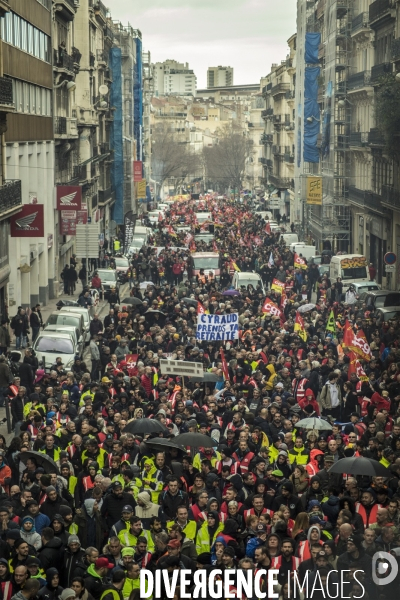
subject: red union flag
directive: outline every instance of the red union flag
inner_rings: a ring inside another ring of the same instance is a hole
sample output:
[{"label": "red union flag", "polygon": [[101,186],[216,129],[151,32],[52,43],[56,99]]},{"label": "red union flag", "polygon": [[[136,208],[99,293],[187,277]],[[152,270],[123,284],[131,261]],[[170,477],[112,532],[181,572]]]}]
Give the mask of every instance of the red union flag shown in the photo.
[{"label": "red union flag", "polygon": [[359,363],[358,356],[353,352],[349,352],[348,356],[350,360],[348,371],[348,381],[353,373],[357,376],[360,381],[368,381],[368,378],[363,369],[360,362]]},{"label": "red union flag", "polygon": [[281,318],[282,316],[282,312],[274,302],[270,300],[271,299],[267,297],[262,307],[262,313],[268,314],[274,316]]},{"label": "red union flag", "polygon": [[357,355],[364,360],[370,361],[372,357],[371,349],[365,337],[364,331],[360,330],[356,336],[352,329],[348,320],[346,320],[343,339],[343,346]]},{"label": "red union flag", "polygon": [[307,269],[307,265],[305,260],[296,253],[294,255],[294,267],[296,268]]},{"label": "red union flag", "polygon": [[82,204],[82,188],[79,186],[56,186],[57,206],[57,210],[81,210]]},{"label": "red union flag", "polygon": [[23,205],[22,210],[10,218],[10,233],[11,237],[44,237],[44,204],[26,204],[28,205]]},{"label": "red union flag", "polygon": [[203,305],[199,300],[197,303],[197,314],[204,314],[206,313],[205,309]]},{"label": "red union flag", "polygon": [[272,290],[280,294],[285,290],[285,283],[278,280],[279,279],[274,278],[272,282],[271,289]]}]

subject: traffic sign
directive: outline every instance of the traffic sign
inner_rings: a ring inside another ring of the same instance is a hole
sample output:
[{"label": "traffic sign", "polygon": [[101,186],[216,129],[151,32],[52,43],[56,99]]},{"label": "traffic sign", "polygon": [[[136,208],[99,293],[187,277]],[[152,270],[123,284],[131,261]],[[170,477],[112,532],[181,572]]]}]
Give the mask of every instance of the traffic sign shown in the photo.
[{"label": "traffic sign", "polygon": [[387,252],[384,256],[384,261],[386,265],[393,265],[396,263],[397,259],[397,257],[395,253],[391,252]]},{"label": "traffic sign", "polygon": [[396,268],[395,264],[386,264],[385,267],[385,271],[388,272],[394,272]]}]

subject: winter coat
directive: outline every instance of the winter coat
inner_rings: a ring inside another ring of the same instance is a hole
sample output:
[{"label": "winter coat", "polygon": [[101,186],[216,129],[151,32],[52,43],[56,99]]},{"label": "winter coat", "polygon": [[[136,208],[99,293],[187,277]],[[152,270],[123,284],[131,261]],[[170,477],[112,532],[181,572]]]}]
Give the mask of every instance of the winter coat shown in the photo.
[{"label": "winter coat", "polygon": [[64,553],[63,558],[63,564],[62,569],[60,573],[60,582],[64,589],[71,586],[71,585],[75,570],[78,564],[84,560],[85,556],[85,551],[81,549],[74,553],[67,547]]},{"label": "winter coat", "polygon": [[38,554],[37,558],[40,560],[42,568],[46,570],[51,567],[54,567],[60,570],[62,563],[62,552],[63,546],[62,542],[59,538],[55,537],[45,544],[42,548]]},{"label": "winter coat", "polygon": [[[332,408],[331,395],[330,388],[330,384],[326,383],[323,387],[320,396],[320,400],[323,410],[331,410]],[[335,383],[338,393],[338,397],[339,405],[337,406],[341,406],[342,400],[341,390],[339,385]]]},{"label": "winter coat", "polygon": [[94,600],[100,600],[103,593],[107,587],[102,578],[98,574],[95,570],[94,565],[95,564],[91,564],[88,568],[87,575],[84,580],[86,590],[93,596]]}]

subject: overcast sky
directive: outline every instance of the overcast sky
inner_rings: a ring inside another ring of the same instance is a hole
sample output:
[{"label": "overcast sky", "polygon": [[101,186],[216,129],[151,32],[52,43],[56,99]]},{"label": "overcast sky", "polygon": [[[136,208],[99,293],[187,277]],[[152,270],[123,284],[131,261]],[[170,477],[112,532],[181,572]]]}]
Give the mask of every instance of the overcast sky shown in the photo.
[{"label": "overcast sky", "polygon": [[256,83],[270,71],[271,63],[279,62],[287,57],[287,40],[295,31],[296,4],[294,0],[102,0],[110,9],[113,19],[132,26],[141,30],[144,50],[151,52],[152,62],[174,59],[183,62],[188,62],[197,77],[198,88],[206,87],[206,73],[209,66],[227,65],[234,67],[234,84]]}]

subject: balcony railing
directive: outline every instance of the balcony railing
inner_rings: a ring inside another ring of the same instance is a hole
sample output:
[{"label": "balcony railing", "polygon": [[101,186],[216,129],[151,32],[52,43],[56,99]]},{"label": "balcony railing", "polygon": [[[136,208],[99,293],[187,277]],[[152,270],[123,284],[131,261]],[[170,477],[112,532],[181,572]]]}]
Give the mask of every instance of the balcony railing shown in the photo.
[{"label": "balcony railing", "polygon": [[259,157],[258,162],[264,165],[268,164],[267,163],[267,159],[263,157]]},{"label": "balcony railing", "polygon": [[294,99],[295,97],[295,90],[289,90],[285,92],[285,97],[287,100]]},{"label": "balcony railing", "polygon": [[281,94],[285,94],[290,88],[290,84],[288,83],[280,83],[272,87],[271,91],[271,95],[274,96],[280,95]]},{"label": "balcony railing", "polygon": [[395,189],[391,186],[387,185],[383,185],[382,188],[382,200],[383,202],[400,209],[400,190]]},{"label": "balcony railing", "polygon": [[368,145],[384,146],[385,144],[385,140],[383,135],[381,131],[377,128],[374,128],[369,131],[368,136]]},{"label": "balcony railing", "polygon": [[87,180],[87,166],[85,165],[78,165],[74,167],[74,178],[79,179],[79,181],[83,181]]},{"label": "balcony railing", "polygon": [[110,187],[104,190],[99,190],[98,192],[98,196],[99,204],[103,204],[107,202],[110,198],[111,199],[112,194],[112,190],[111,185]]},{"label": "balcony railing", "polygon": [[97,61],[100,62],[108,63],[108,53],[102,50],[97,50]]},{"label": "balcony railing", "polygon": [[389,13],[392,7],[392,0],[375,0],[369,7],[369,20],[371,24],[376,21],[380,20]]},{"label": "balcony railing", "polygon": [[109,142],[101,142],[99,146],[100,150],[100,155],[107,154],[110,152],[110,146]]},{"label": "balcony railing", "polygon": [[361,147],[366,145],[368,141],[368,134],[365,132],[351,132],[350,135],[349,146],[354,146]]},{"label": "balcony railing", "polygon": [[57,135],[66,135],[67,133],[67,118],[65,117],[55,117],[54,120],[54,134]]},{"label": "balcony railing", "polygon": [[279,114],[273,116],[273,122],[276,124],[280,124],[281,122],[281,115]]},{"label": "balcony railing", "polygon": [[356,17],[352,20],[352,32],[353,34],[359,30],[362,29],[367,28],[369,25],[369,14],[366,12],[362,12]]},{"label": "balcony railing", "polygon": [[89,63],[90,67],[94,67],[95,65],[95,56],[94,54],[90,52],[89,59]]},{"label": "balcony railing", "polygon": [[260,139],[260,144],[265,144],[272,143],[273,139],[273,135],[271,134],[263,134]]},{"label": "balcony railing", "polygon": [[107,11],[108,13],[106,6],[100,1],[102,0],[89,0],[89,7],[93,8],[95,12],[98,12],[105,20],[107,17]]},{"label": "balcony railing", "polygon": [[374,65],[371,69],[371,83],[376,85],[380,83],[381,79],[386,75],[391,72],[391,63],[380,63],[382,64]]},{"label": "balcony railing", "polygon": [[272,168],[273,166],[273,161],[271,159],[267,159],[266,161],[266,165],[268,168]]},{"label": "balcony railing", "polygon": [[349,90],[359,89],[367,86],[371,85],[371,71],[362,71],[360,72],[349,76],[347,80],[347,86]]},{"label": "balcony railing", "polygon": [[347,93],[347,89],[348,89],[346,80],[342,81],[337,82],[336,87],[336,95],[342,95]]},{"label": "balcony railing", "polygon": [[353,186],[349,186],[349,200],[352,200],[361,205],[371,208],[380,210],[379,209],[381,202],[381,196],[378,194],[370,190],[361,190]]},{"label": "balcony railing", "polygon": [[21,180],[5,180],[2,186],[0,186],[0,214],[3,214],[21,205],[22,205],[22,201]]},{"label": "balcony railing", "polygon": [[393,40],[391,46],[391,58],[394,60],[399,60],[400,58],[400,38],[397,38]]},{"label": "balcony railing", "polygon": [[284,156],[284,160],[285,162],[293,164],[294,162],[294,157],[293,155],[289,153],[285,153]]},{"label": "balcony railing", "polygon": [[13,105],[13,96],[12,79],[3,77],[0,77],[0,105]]},{"label": "balcony railing", "polygon": [[277,145],[273,145],[272,148],[272,153],[274,154],[278,154],[278,155],[282,153],[281,148],[281,146]]},{"label": "balcony railing", "polygon": [[111,28],[107,26],[104,29],[104,36],[108,38],[109,38],[112,42],[114,38],[114,34]]},{"label": "balcony railing", "polygon": [[283,189],[287,189],[291,187],[292,180],[290,178],[286,178],[272,175],[269,175],[269,180],[271,184],[275,185],[275,187]]},{"label": "balcony railing", "polygon": [[69,71],[74,72],[74,64],[75,62],[72,56],[69,55],[66,51],[61,48],[57,49],[54,49],[54,66],[58,68],[63,68]]}]

